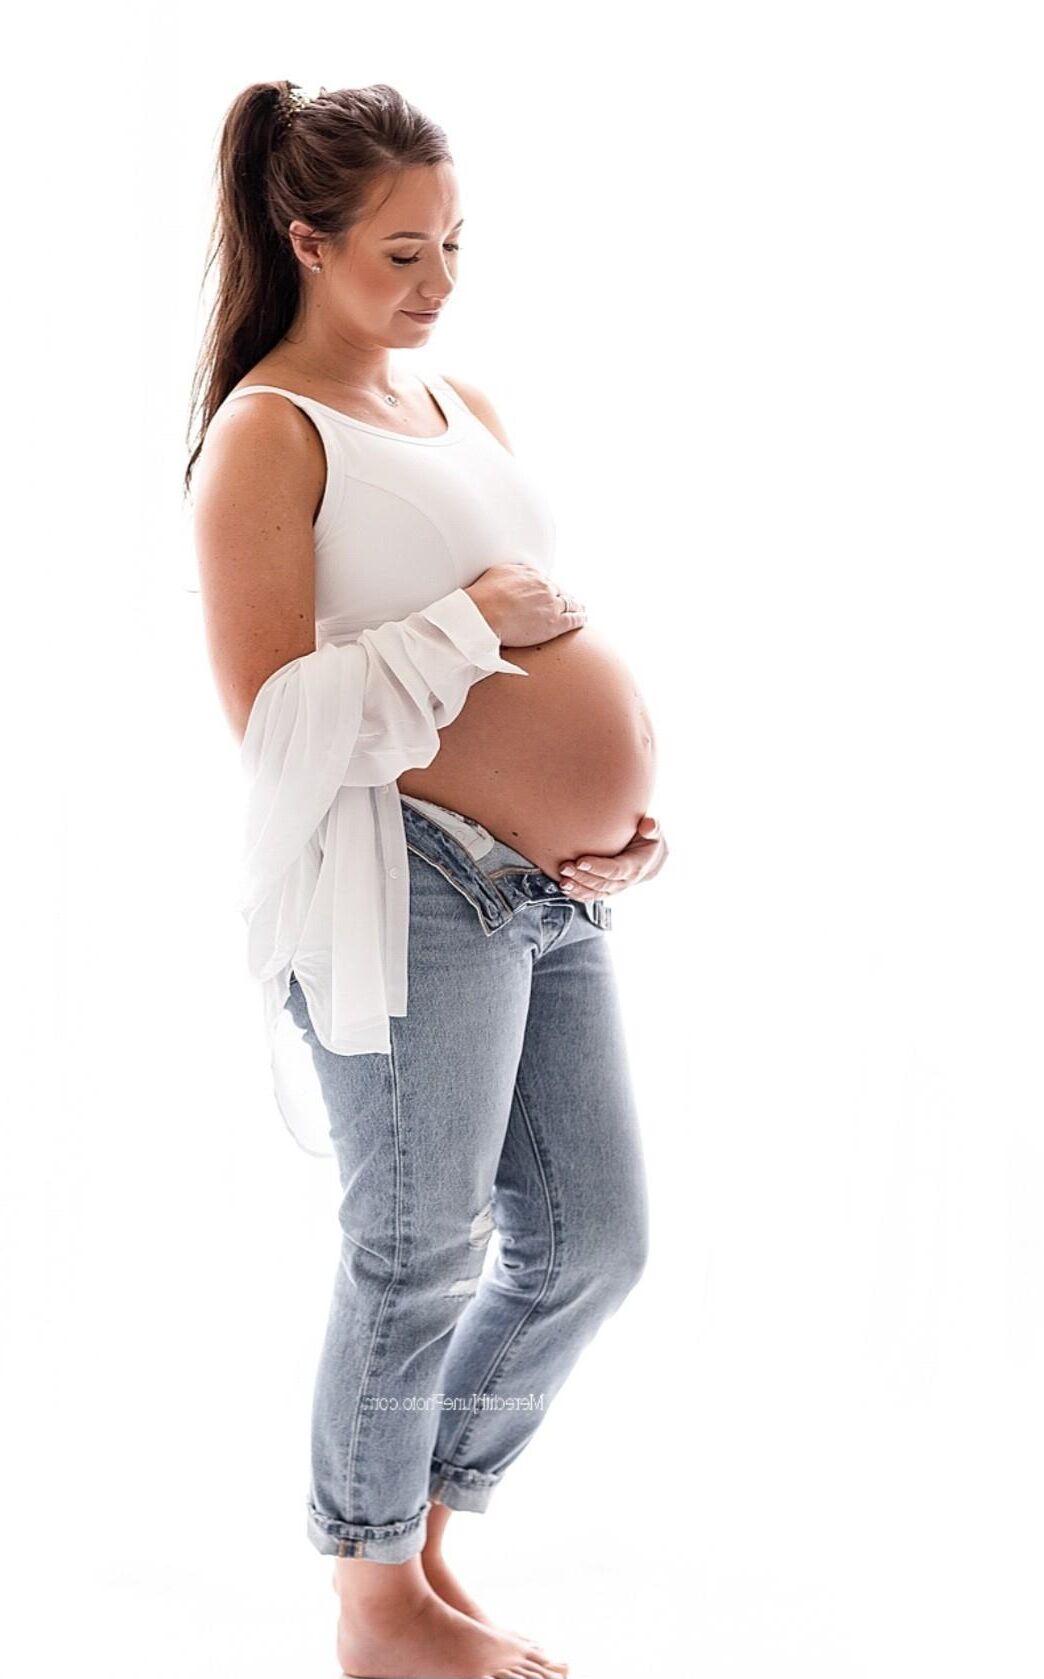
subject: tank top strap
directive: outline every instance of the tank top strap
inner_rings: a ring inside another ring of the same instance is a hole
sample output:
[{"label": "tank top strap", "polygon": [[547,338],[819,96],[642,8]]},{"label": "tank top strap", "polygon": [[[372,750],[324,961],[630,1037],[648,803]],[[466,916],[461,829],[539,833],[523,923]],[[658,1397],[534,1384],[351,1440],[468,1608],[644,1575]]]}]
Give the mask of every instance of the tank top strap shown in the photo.
[{"label": "tank top strap", "polygon": [[313,400],[298,393],[284,388],[266,384],[252,384],[232,390],[222,401],[228,402],[240,397],[260,392],[269,392],[283,395],[296,404],[312,405]]},{"label": "tank top strap", "polygon": [[455,388],[443,374],[431,372],[423,375],[424,381],[438,396],[472,419],[476,419],[473,412]]},{"label": "tank top strap", "polygon": [[319,434],[327,457],[327,465],[329,471],[332,456],[337,457],[337,432],[330,419],[328,410],[321,402],[285,388],[266,384],[257,384],[236,388],[226,396],[221,406],[237,398],[259,392],[268,392],[282,395],[306,414]]},{"label": "tank top strap", "polygon": [[[313,409],[318,408],[321,416],[327,406],[315,399],[311,399],[299,393],[270,384],[253,384],[234,389],[225,397],[224,402],[257,392],[268,392],[283,395],[299,406],[303,407],[316,422],[322,432],[321,419],[314,414]],[[421,381],[442,401],[451,405],[468,418],[474,421],[475,415],[457,391],[442,374],[431,372],[421,374]]]}]

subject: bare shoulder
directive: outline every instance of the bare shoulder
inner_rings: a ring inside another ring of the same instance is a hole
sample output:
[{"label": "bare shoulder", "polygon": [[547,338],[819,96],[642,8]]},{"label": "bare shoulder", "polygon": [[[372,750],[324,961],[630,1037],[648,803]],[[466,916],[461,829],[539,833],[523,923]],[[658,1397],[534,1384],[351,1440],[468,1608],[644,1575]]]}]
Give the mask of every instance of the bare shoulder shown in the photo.
[{"label": "bare shoulder", "polygon": [[[208,450],[227,456],[250,457],[256,452],[280,454],[289,448],[292,460],[311,455],[310,440],[318,436],[313,423],[305,412],[285,396],[272,392],[258,390],[221,405],[216,411],[208,427],[203,452]],[[240,385],[233,390],[246,389]]]},{"label": "bare shoulder", "polygon": [[509,452],[513,453],[504,425],[489,398],[484,392],[472,383],[463,379],[458,375],[441,375],[458,393],[476,416]]},{"label": "bare shoulder", "polygon": [[245,493],[267,492],[266,499],[285,497],[304,501],[316,510],[325,486],[325,453],[311,418],[280,394],[259,391],[218,408],[208,427],[196,469],[201,488],[194,499],[204,495],[212,502],[223,496],[239,503]]}]

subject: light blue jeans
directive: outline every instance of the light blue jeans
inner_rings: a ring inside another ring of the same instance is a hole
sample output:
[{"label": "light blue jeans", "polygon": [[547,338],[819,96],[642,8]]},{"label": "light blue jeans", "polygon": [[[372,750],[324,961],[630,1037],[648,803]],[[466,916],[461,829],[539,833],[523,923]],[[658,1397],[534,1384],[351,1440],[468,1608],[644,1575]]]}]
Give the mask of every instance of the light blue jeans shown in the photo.
[{"label": "light blue jeans", "polygon": [[[585,1345],[633,1287],[647,1262],[648,1216],[645,1170],[608,940],[612,914],[606,900],[577,904],[531,861],[466,818],[493,846],[478,860],[437,820],[402,801],[410,865],[407,1016],[391,1018],[391,1053],[344,1056],[326,1050],[315,1037],[296,977],[286,1004],[309,1044],[323,1091],[343,1194],[340,1204],[341,1250],[314,1393],[307,1536],[321,1553],[399,1563],[423,1549],[431,1499],[457,1510],[483,1511],[504,1472],[525,1448]],[[486,1249],[495,1228],[499,1239],[486,1265]]]}]

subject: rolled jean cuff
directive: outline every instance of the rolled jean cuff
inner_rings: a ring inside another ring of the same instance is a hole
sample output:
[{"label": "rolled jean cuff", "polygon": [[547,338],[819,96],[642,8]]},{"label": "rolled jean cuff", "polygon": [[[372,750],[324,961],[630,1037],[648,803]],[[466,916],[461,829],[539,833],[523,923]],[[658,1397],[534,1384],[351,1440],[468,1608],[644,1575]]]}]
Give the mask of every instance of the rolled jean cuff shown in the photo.
[{"label": "rolled jean cuff", "polygon": [[433,1459],[428,1496],[455,1510],[482,1512],[486,1510],[493,1492],[501,1477],[450,1465]]},{"label": "rolled jean cuff", "polygon": [[364,1557],[370,1560],[392,1563],[404,1562],[423,1549],[426,1539],[426,1517],[431,1504],[428,1499],[416,1515],[407,1519],[380,1525],[349,1523],[322,1516],[309,1502],[307,1509],[307,1538],[321,1554],[342,1557]]}]

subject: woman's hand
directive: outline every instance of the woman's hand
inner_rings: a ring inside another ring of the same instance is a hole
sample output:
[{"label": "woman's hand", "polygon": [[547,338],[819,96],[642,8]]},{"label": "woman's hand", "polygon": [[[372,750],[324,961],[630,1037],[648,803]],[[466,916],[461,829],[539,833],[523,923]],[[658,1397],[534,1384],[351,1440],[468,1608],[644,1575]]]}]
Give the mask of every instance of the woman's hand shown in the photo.
[{"label": "woman's hand", "polygon": [[568,594],[564,594],[553,580],[529,562],[497,562],[489,567],[465,591],[493,629],[504,648],[538,645],[586,624],[586,609]]},{"label": "woman's hand", "polygon": [[662,867],[668,855],[668,848],[654,816],[646,815],[640,819],[634,838],[616,856],[604,857],[584,853],[572,863],[564,863],[560,868],[561,883],[570,897],[580,901],[591,901],[622,890],[636,882],[654,877]]}]

